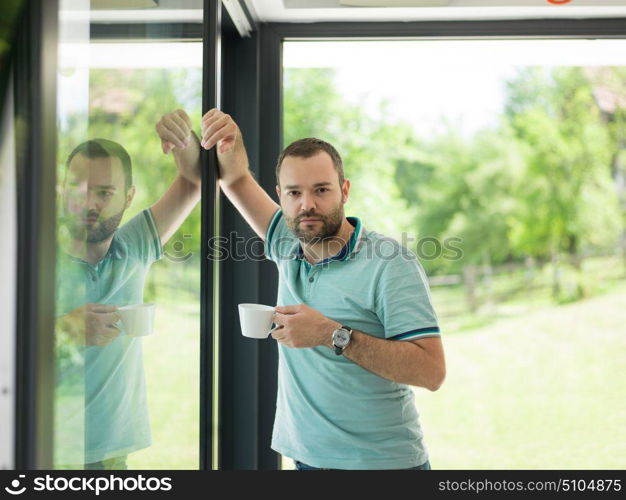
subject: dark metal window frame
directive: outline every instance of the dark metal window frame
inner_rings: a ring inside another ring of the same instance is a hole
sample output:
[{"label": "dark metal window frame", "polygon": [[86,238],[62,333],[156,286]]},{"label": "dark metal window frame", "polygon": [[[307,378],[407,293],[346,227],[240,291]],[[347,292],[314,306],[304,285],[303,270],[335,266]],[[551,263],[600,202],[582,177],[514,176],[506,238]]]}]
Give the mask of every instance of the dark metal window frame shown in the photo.
[{"label": "dark metal window frame", "polygon": [[303,23],[269,23],[268,26],[277,33],[281,40],[360,39],[373,39],[380,38],[389,39],[436,38],[553,38],[561,37],[582,38],[623,38],[626,34],[626,18],[589,18],[585,19],[550,19],[471,21],[431,21],[409,22],[341,22]]},{"label": "dark metal window frame", "polygon": [[54,284],[56,225],[55,197],[56,175],[56,73],[58,18],[58,0],[31,0],[19,25],[13,69],[15,102],[18,225],[17,303],[16,322],[16,398],[15,469],[43,469],[52,467],[52,448],[54,373]]},{"label": "dark metal window frame", "polygon": [[[126,23],[122,24],[104,23],[91,23],[90,28],[90,36],[91,40],[105,41],[128,40],[159,40],[164,41],[173,40],[177,41],[184,40],[191,40],[200,41],[203,37],[206,23]],[[207,7],[205,4],[205,13]]]},{"label": "dark metal window frame", "polygon": [[[219,312],[216,301],[219,296],[220,282],[220,269],[214,253],[206,243],[211,238],[219,233],[219,205],[220,199],[217,184],[217,158],[215,150],[209,151],[202,149],[201,157],[202,171],[201,230],[201,302],[200,403],[200,470],[210,470],[218,468],[217,452],[220,441],[217,431],[219,422],[219,406],[214,405],[216,385],[219,381],[219,338],[215,327],[219,324]],[[203,111],[219,105],[220,100],[221,0],[204,0],[203,74],[202,103]]]},{"label": "dark metal window frame", "polygon": [[[221,235],[233,244],[232,234],[244,239],[248,250],[261,258],[238,260],[229,257],[222,264],[223,277],[220,298],[221,379],[220,384],[220,470],[277,470],[280,466],[280,456],[270,448],[275,411],[278,354],[276,343],[271,340],[258,341],[245,338],[241,335],[237,307],[239,303],[261,303],[271,305],[276,303],[278,276],[274,264],[262,258],[263,245],[226,197],[222,197],[222,218]],[[278,39],[273,31],[262,25],[248,38],[241,38],[224,12],[222,51],[223,93],[222,110],[232,115],[239,126],[245,139],[251,170],[262,187],[270,194],[274,192],[275,183],[273,166],[281,148],[280,130],[281,114],[280,78],[282,65],[279,52],[272,49],[277,46]]]}]

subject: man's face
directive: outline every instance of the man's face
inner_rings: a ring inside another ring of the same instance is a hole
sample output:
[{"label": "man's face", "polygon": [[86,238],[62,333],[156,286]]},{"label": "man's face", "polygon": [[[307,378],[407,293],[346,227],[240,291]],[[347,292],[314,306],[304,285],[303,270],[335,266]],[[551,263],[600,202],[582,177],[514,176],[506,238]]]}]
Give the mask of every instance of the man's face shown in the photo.
[{"label": "man's face", "polygon": [[98,243],[110,237],[118,227],[125,210],[129,205],[135,192],[133,186],[126,192],[124,171],[120,159],[116,157],[98,158],[88,158],[81,154],[76,154],[70,163],[64,188],[64,203],[65,215],[68,227],[73,237],[78,240],[83,240],[89,243]]},{"label": "man's face", "polygon": [[340,186],[337,172],[334,167],[331,157],[326,152],[321,152],[309,158],[288,156],[283,159],[279,178],[280,185],[276,188],[284,215],[288,226],[298,238],[307,243],[314,243],[337,235],[344,218],[344,205],[348,198],[349,186],[349,181],[344,179],[344,185]]}]

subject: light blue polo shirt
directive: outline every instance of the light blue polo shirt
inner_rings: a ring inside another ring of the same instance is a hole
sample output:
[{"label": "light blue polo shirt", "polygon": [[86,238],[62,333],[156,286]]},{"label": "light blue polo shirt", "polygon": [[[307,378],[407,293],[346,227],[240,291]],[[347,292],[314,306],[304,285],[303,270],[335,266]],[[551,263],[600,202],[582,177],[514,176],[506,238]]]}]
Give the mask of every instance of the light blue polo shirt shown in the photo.
[{"label": "light blue polo shirt", "polygon": [[[55,465],[91,463],[123,455],[150,446],[151,440],[142,351],[142,338],[131,338],[122,330],[121,334],[108,346],[83,346],[57,345],[57,386],[55,414]],[[111,304],[119,307],[143,302],[144,281],[152,263],[161,258],[162,249],[157,229],[150,210],[146,209],[134,217],[116,231],[108,252],[95,266],[60,251],[57,268],[57,318],[87,303]]]},{"label": "light blue polo shirt", "polygon": [[[279,362],[277,407],[271,448],[281,454],[315,467],[341,469],[402,469],[422,465],[428,458],[412,391],[409,386],[392,382],[364,369],[352,361],[324,346],[312,348],[288,348],[278,343]],[[277,264],[279,272],[278,306],[306,304],[333,320],[378,338],[400,341],[439,336],[438,321],[432,305],[426,276],[416,256],[394,240],[363,228],[358,218],[347,217],[355,229],[349,243],[335,256],[312,266],[304,259],[299,240],[289,229],[280,210],[271,219],[266,238],[266,256]]]}]

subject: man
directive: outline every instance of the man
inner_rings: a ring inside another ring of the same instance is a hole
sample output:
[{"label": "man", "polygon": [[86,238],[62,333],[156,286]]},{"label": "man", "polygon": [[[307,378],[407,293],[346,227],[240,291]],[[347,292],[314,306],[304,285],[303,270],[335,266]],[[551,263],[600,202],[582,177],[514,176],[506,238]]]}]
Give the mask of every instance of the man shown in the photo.
[{"label": "man", "polygon": [[96,139],[80,144],[69,154],[63,192],[63,230],[57,273],[57,404],[55,432],[55,465],[66,468],[107,469],[126,469],[127,454],[149,446],[151,441],[143,365],[141,338],[127,336],[120,329],[117,307],[143,302],[144,280],[152,263],[161,258],[163,246],[176,231],[200,199],[201,177],[196,160],[200,150],[198,138],[191,133],[181,140],[171,138],[170,130],[191,126],[188,116],[180,110],[163,116],[156,127],[165,154],[172,150],[179,173],[168,189],[155,204],[118,227],[135,194],[130,156],[122,146],[110,140]]},{"label": "man", "polygon": [[392,240],[364,229],[358,218],[344,216],[344,206],[349,197],[350,181],[345,179],[340,156],[330,144],[316,139],[297,140],[281,153],[276,170],[278,206],[255,181],[248,169],[248,160],[240,131],[230,116],[214,108],[203,116],[201,145],[208,150],[217,144],[221,188],[261,239],[265,239],[267,256],[279,267],[280,279],[273,337],[279,344],[279,383],[272,449],[294,459],[298,469],[430,469],[410,385],[437,390],[445,378],[444,353],[425,275],[415,256]]}]

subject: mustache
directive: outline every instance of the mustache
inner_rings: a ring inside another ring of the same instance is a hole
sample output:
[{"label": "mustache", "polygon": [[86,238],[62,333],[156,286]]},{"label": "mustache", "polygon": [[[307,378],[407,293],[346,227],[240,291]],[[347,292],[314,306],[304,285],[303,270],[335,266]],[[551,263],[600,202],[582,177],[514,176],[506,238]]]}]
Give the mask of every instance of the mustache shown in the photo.
[{"label": "mustache", "polygon": [[91,210],[87,212],[83,212],[83,218],[99,218],[99,212],[98,212]]},{"label": "mustache", "polygon": [[320,215],[321,214],[312,213],[308,212],[310,213],[303,213],[299,215],[296,217],[296,221],[301,221],[302,219],[315,218],[324,219],[324,216]]}]

